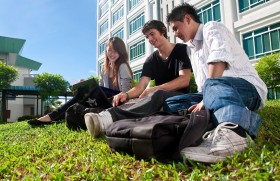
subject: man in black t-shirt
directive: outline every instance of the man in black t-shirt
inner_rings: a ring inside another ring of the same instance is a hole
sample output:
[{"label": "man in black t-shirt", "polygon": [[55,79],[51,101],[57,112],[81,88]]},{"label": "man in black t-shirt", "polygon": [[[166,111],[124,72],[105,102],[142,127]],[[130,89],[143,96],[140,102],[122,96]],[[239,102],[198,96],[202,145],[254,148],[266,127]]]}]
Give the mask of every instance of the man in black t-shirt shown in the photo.
[{"label": "man in black t-shirt", "polygon": [[[156,85],[161,85],[171,81],[179,77],[180,75],[180,71],[184,71],[184,69],[190,69],[191,65],[186,52],[186,45],[184,44],[175,44],[175,46],[169,56],[164,61],[162,58],[158,50],[153,53],[148,57],[143,66],[142,73],[141,77],[149,77],[151,80],[155,80]],[[185,86],[187,82],[185,79],[182,85],[182,88],[178,89],[170,90],[171,91],[178,91],[184,93],[188,93],[188,86]]]},{"label": "man in black t-shirt", "polygon": [[[187,46],[184,44],[176,44],[170,43],[167,39],[167,34],[165,25],[161,21],[151,20],[143,26],[142,31],[146,38],[157,50],[150,55],[144,63],[141,77],[139,82],[135,87],[124,93],[120,93],[114,97],[113,102],[114,107],[108,109],[98,114],[92,113],[88,113],[85,115],[85,119],[88,131],[92,136],[96,137],[105,132],[107,127],[113,122],[123,119],[145,117],[160,110],[163,104],[164,100],[172,96],[184,93],[188,93],[188,90],[191,72],[191,64],[187,54]],[[133,98],[139,98],[136,103],[125,110],[117,107],[119,105]],[[155,80],[156,87],[148,87],[150,80]]]}]

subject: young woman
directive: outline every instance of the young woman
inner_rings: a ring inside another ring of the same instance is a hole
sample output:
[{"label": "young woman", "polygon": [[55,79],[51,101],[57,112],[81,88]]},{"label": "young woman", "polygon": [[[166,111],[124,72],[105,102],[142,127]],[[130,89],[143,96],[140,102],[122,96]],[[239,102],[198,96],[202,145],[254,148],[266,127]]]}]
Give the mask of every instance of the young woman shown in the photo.
[{"label": "young woman", "polygon": [[105,87],[124,92],[128,91],[132,86],[132,72],[128,62],[128,54],[124,43],[120,38],[116,37],[111,37],[108,41],[105,54],[106,56],[104,64],[101,75],[101,77],[99,85]]},{"label": "young woman", "polygon": [[[131,89],[133,80],[132,72],[128,62],[128,54],[124,42],[120,38],[116,37],[111,37],[108,41],[106,45],[105,57],[104,65],[102,70],[101,77],[99,85],[106,88],[112,89],[118,91],[125,92]],[[65,111],[71,106],[79,101],[83,104],[80,99],[81,96],[75,95],[73,98],[57,109],[37,119],[30,120],[27,122],[31,125],[53,124],[53,122],[64,118]]]}]

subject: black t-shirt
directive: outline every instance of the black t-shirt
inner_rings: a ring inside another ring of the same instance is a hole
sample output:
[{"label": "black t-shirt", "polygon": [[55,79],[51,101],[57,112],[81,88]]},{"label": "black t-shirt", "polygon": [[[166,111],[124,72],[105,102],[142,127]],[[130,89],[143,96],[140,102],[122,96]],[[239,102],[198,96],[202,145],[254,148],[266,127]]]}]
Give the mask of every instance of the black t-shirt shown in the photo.
[{"label": "black t-shirt", "polygon": [[[166,60],[163,60],[160,56],[158,50],[157,50],[150,55],[146,60],[143,66],[141,77],[144,76],[149,77],[152,79],[150,80],[155,80],[155,85],[160,85],[175,79],[175,78],[179,77],[179,71],[185,69],[191,69],[191,65],[190,60],[187,54],[187,45],[183,44],[176,44],[169,56]],[[186,93],[188,92],[188,88],[184,88],[179,90],[178,91]]]}]

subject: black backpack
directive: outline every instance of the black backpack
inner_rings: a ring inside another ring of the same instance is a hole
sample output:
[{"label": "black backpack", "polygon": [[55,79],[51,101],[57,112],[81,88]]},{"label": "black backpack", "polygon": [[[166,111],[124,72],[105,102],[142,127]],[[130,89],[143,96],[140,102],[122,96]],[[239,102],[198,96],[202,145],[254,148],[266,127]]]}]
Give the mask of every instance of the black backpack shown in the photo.
[{"label": "black backpack", "polygon": [[206,110],[196,112],[186,115],[172,115],[168,113],[160,112],[147,117],[134,119],[127,119],[114,122],[106,129],[106,139],[112,151],[115,152],[122,151],[134,155],[139,159],[146,159],[155,158],[159,161],[165,162],[173,160],[177,161],[181,160],[180,151],[184,148],[191,145],[196,145],[200,143],[203,134],[212,127],[210,120],[209,112]]},{"label": "black backpack", "polygon": [[83,130],[87,130],[86,123],[85,125],[84,115],[89,112],[98,113],[104,110],[103,108],[98,107],[92,108],[88,108],[83,105],[79,103],[75,103],[66,110],[65,117],[66,125],[70,130],[74,130],[77,131],[82,129]]}]

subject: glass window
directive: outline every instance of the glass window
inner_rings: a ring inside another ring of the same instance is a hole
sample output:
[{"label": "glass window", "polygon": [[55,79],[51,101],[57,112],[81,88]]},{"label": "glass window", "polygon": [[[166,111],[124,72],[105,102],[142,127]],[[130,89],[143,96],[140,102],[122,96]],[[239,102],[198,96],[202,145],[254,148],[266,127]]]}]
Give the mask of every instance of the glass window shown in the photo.
[{"label": "glass window", "polygon": [[122,5],[115,13],[114,11],[113,18],[113,24],[115,24],[117,22],[123,17],[124,13],[124,8]]},{"label": "glass window", "polygon": [[105,62],[100,63],[99,61],[99,73],[101,73],[104,63]]},{"label": "glass window", "polygon": [[257,6],[264,3],[268,2],[270,0],[240,0],[238,1],[239,3],[239,12],[243,12],[247,10]]},{"label": "glass window", "polygon": [[255,30],[255,31],[250,32],[243,35],[243,47],[245,51],[249,57],[249,59],[254,59],[262,57],[265,55],[268,55],[272,53],[280,51],[280,38],[279,40],[280,34],[280,26],[277,26],[278,23],[273,25]]},{"label": "glass window", "polygon": [[130,20],[129,27],[130,33],[129,33],[130,35],[137,31],[137,30],[141,29],[145,22],[145,17],[143,12],[142,14],[141,14],[135,18],[131,21]]},{"label": "glass window", "polygon": [[271,34],[272,48],[272,50],[276,50],[280,48],[279,45],[280,47],[279,43],[280,41],[279,30],[274,30],[276,31],[272,31]]},{"label": "glass window", "polygon": [[263,53],[262,48],[263,50],[262,46],[263,48],[262,41],[262,36],[256,36],[255,39],[255,48],[256,54],[258,54]]},{"label": "glass window", "polygon": [[129,10],[133,9],[133,8],[141,2],[144,0],[129,0]]},{"label": "glass window", "polygon": [[122,39],[124,39],[124,30],[122,27],[121,29],[114,33],[113,36],[118,37]]},{"label": "glass window", "polygon": [[108,20],[106,20],[100,27],[99,35],[101,35],[107,31],[108,27]]},{"label": "glass window", "polygon": [[205,6],[200,9],[197,10],[198,16],[199,14],[200,19],[203,24],[207,23],[209,21],[221,21],[220,5],[220,1],[218,0],[216,1],[215,1]]},{"label": "glass window", "polygon": [[119,1],[117,0],[112,0],[112,3],[113,5],[117,3]]},{"label": "glass window", "polygon": [[263,52],[269,52],[271,50],[270,41],[269,33],[267,33],[262,36],[263,44]]},{"label": "glass window", "polygon": [[254,49],[253,40],[254,39],[251,38],[243,40],[243,47],[245,51],[249,57],[249,59],[255,58],[254,57]]},{"label": "glass window", "polygon": [[99,49],[99,56],[105,53],[106,43],[106,41],[105,41],[101,43],[100,42]]},{"label": "glass window", "polygon": [[100,6],[100,17],[101,17],[108,11],[109,7],[109,5],[108,0],[106,2]]},{"label": "glass window", "polygon": [[143,56],[145,53],[145,41],[144,39],[139,42],[131,46],[130,47],[130,61],[132,61],[139,57]]},{"label": "glass window", "polygon": [[137,81],[138,83],[140,80],[140,79],[142,71],[140,70],[136,70],[138,71],[133,72],[133,79]]}]

